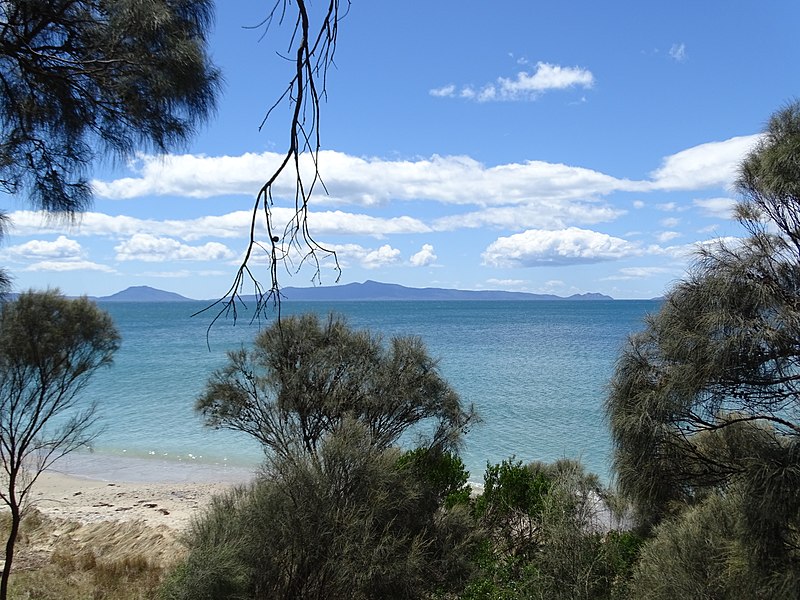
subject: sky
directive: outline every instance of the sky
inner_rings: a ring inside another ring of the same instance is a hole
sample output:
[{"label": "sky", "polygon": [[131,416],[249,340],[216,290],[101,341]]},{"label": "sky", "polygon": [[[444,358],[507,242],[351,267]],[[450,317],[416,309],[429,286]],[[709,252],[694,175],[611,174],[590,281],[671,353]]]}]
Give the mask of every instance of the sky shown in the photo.
[{"label": "sky", "polygon": [[[744,234],[732,217],[737,165],[755,143],[770,114],[798,96],[800,2],[786,1],[705,0],[660,2],[409,0],[401,2],[354,0],[340,26],[334,66],[327,75],[327,101],[322,105],[319,168],[327,190],[315,189],[308,223],[317,240],[336,251],[342,270],[339,283],[373,280],[415,287],[510,290],[563,295],[598,291],[618,299],[659,297],[687,272],[698,245]],[[289,27],[258,28],[273,0],[219,0],[210,51],[226,80],[217,113],[186,146],[163,156],[141,151],[129,161],[109,161],[93,166],[94,205],[73,225],[31,211],[23,198],[1,198],[13,224],[0,249],[0,263],[10,271],[16,289],[57,287],[67,294],[107,295],[133,285],[147,285],[199,299],[219,298],[231,284],[246,245],[250,214],[257,192],[288,145],[288,108],[282,106],[259,131],[263,116],[288,82],[292,65],[282,58],[289,41]],[[284,217],[294,202],[292,182],[279,181],[275,189],[275,215]],[[280,271],[283,286],[311,286],[313,268]],[[330,259],[321,262],[321,284],[335,285],[338,277]],[[264,260],[257,259],[253,269],[262,281],[270,280]]]}]

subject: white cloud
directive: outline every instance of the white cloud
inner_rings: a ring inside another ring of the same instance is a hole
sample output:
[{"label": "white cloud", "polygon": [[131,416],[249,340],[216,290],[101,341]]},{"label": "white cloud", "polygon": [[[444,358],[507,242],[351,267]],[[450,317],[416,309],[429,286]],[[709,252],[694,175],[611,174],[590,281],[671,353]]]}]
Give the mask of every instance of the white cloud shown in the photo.
[{"label": "white cloud", "polygon": [[412,266],[419,267],[428,266],[435,263],[438,258],[434,251],[434,247],[430,244],[424,244],[420,250],[420,251],[410,257],[409,261]]},{"label": "white cloud", "polygon": [[680,218],[671,217],[660,220],[660,224],[664,227],[669,228],[674,228],[680,224]]},{"label": "white cloud", "polygon": [[597,204],[574,201],[567,204],[559,202],[543,202],[537,205],[490,208],[472,212],[441,217],[433,221],[432,228],[437,231],[450,231],[468,228],[473,229],[487,227],[520,230],[531,228],[544,229],[561,229],[571,224],[592,224],[612,221],[626,212],[603,204]]},{"label": "white cloud", "polygon": [[651,174],[653,181],[652,189],[675,190],[685,190],[712,187],[729,187],[735,180],[738,166],[759,139],[759,135],[738,136],[721,142],[711,142],[692,147],[667,157],[662,161],[662,166]]},{"label": "white cloud", "polygon": [[566,229],[556,231],[544,230],[529,230],[519,234],[499,238],[487,247],[483,255],[483,264],[499,267],[516,267],[559,266],[613,260],[642,253],[637,246],[625,240],[594,231],[571,227]]},{"label": "white cloud", "polygon": [[[558,209],[565,209],[571,201],[592,201],[617,191],[637,191],[697,189],[729,185],[734,181],[738,165],[759,138],[754,135],[698,145],[664,158],[660,167],[651,173],[652,179],[639,181],[617,178],[588,168],[533,160],[524,162],[487,166],[467,156],[437,156],[407,160],[392,160],[357,157],[334,151],[322,151],[318,160],[330,195],[319,193],[315,196],[315,207],[327,204],[345,204],[371,206],[396,201],[428,200],[446,204],[489,206],[527,205],[537,207],[545,202],[562,202]],[[237,195],[253,196],[262,183],[263,176],[281,159],[277,153],[248,154],[236,157],[224,156],[217,157],[182,155],[171,155],[163,157],[142,156],[134,165],[137,176],[93,184],[98,196],[113,199],[123,199],[169,195],[198,198]],[[275,189],[276,198],[294,198],[294,178],[288,177],[279,181]],[[311,167],[310,158],[305,156],[302,169],[307,173]],[[275,211],[290,211],[278,202]],[[643,206],[641,199],[632,203],[638,208]],[[249,211],[240,211],[248,219]]]},{"label": "white cloud", "polygon": [[83,249],[79,243],[62,235],[58,237],[55,241],[33,240],[7,248],[5,253],[13,259],[22,260],[63,259],[77,259],[83,256]]},{"label": "white cloud", "polygon": [[[593,199],[618,190],[646,189],[646,184],[616,178],[590,169],[540,161],[487,166],[467,156],[433,156],[427,159],[399,160],[354,157],[335,151],[322,151],[318,160],[330,195],[319,193],[315,196],[317,204],[350,204],[371,206],[391,201],[430,200],[448,204],[478,205],[485,206],[535,203],[548,200]],[[278,155],[267,153],[260,155],[246,154],[240,157],[197,157],[189,155],[175,155],[162,158],[145,157],[140,160],[139,177],[93,183],[98,196],[114,199],[127,199],[146,196],[173,195],[196,198],[236,194],[252,195],[260,180],[253,177],[254,163],[273,163]],[[289,178],[287,185],[278,185],[275,190],[276,197],[294,198],[294,179]],[[311,159],[304,157],[306,168]],[[262,166],[256,173],[264,172],[266,167]]]},{"label": "white cloud", "polygon": [[487,286],[494,286],[502,288],[517,288],[524,287],[529,283],[525,280],[517,279],[501,279],[491,278],[486,280]]},{"label": "white cloud", "polygon": [[450,97],[455,96],[456,86],[451,84],[442,87],[429,90],[429,95],[436,97]]},{"label": "white cloud", "polygon": [[706,216],[727,219],[731,219],[737,202],[732,199],[723,197],[715,197],[717,198],[699,199],[693,201],[694,205],[702,209]]},{"label": "white cloud", "polygon": [[639,200],[635,200],[633,203],[633,207],[637,209],[641,209],[645,207],[645,203],[643,201]]},{"label": "white cloud", "polygon": [[406,216],[389,218],[381,218],[360,214],[348,213],[340,211],[309,212],[309,228],[317,234],[366,235],[380,237],[392,234],[423,233],[431,232],[431,228],[418,219]]},{"label": "white cloud", "polygon": [[63,261],[40,261],[29,266],[21,270],[30,272],[45,271],[61,272],[70,271],[96,271],[110,273],[117,272],[109,266],[83,260],[65,260]]},{"label": "white cloud", "polygon": [[742,239],[731,236],[727,236],[706,240],[693,242],[685,244],[672,246],[663,247],[658,245],[652,245],[647,247],[647,253],[654,255],[664,255],[679,260],[685,261],[691,259],[696,256],[699,250],[704,247],[708,248],[717,247],[721,244],[734,248],[738,246],[742,243]]},{"label": "white cloud", "polygon": [[623,268],[618,271],[619,274],[603,278],[603,280],[607,280],[611,281],[620,280],[645,279],[664,274],[674,273],[677,271],[672,268],[651,266],[653,267],[629,267]]},{"label": "white cloud", "polygon": [[[222,215],[183,220],[169,220],[141,219],[125,216],[111,216],[103,213],[89,212],[80,215],[78,223],[72,225],[41,218],[41,213],[29,211],[18,211],[11,214],[14,234],[22,235],[68,232],[73,235],[90,236],[126,237],[139,233],[147,233],[155,235],[166,235],[187,241],[192,241],[204,238],[243,238],[250,228],[251,211],[237,211]],[[310,212],[309,225],[316,234],[367,235],[379,237],[391,234],[430,232],[431,228],[418,219],[406,216],[387,218],[337,211]],[[285,223],[296,213],[292,210],[277,207],[273,209],[274,222]],[[261,226],[256,229],[257,233],[267,234],[260,217]]]},{"label": "white cloud", "polygon": [[656,209],[665,212],[682,212],[688,210],[688,207],[679,205],[675,202],[669,202],[665,203],[660,203],[656,205]]},{"label": "white cloud", "polygon": [[686,47],[684,43],[677,44],[673,44],[669,51],[669,56],[678,62],[685,62],[688,58]]},{"label": "white cloud", "polygon": [[78,242],[61,235],[55,241],[39,240],[33,240],[6,248],[0,254],[3,260],[19,263],[31,263],[18,270],[24,272],[56,272],[79,271],[93,271],[111,273],[117,272],[109,266],[86,260],[85,256],[86,252]]},{"label": "white cloud", "polygon": [[681,233],[674,231],[665,231],[660,233],[656,236],[659,242],[664,243],[670,241],[679,237],[681,237]]},{"label": "white cloud", "polygon": [[183,244],[174,239],[154,236],[149,234],[136,234],[127,240],[115,246],[117,260],[124,261],[162,262],[175,260],[198,261],[215,261],[232,259],[235,255],[231,250],[222,244],[215,242],[210,242],[200,246],[191,246]]},{"label": "white cloud", "polygon": [[400,261],[400,250],[394,248],[387,244],[375,249],[367,248],[357,244],[332,244],[327,246],[330,250],[335,251],[340,265],[344,268],[354,262],[367,269],[374,269],[389,265],[396,264]]},{"label": "white cloud", "polygon": [[400,257],[400,251],[386,244],[368,253],[361,259],[361,263],[364,268],[373,269],[396,263]]},{"label": "white cloud", "polygon": [[477,89],[471,86],[465,86],[458,92],[453,84],[430,90],[431,95],[439,97],[452,97],[456,96],[480,102],[503,101],[536,100],[543,93],[553,90],[561,90],[574,87],[591,88],[594,84],[594,75],[587,69],[576,67],[566,67],[538,61],[535,72],[520,71],[514,78],[499,77],[496,82],[487,84]]}]

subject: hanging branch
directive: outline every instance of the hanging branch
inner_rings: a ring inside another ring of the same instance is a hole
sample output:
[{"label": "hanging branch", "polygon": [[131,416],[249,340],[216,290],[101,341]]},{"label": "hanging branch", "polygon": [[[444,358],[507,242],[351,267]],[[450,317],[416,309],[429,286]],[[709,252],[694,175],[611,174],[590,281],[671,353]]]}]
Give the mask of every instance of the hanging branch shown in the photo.
[{"label": "hanging branch", "polygon": [[[338,282],[341,269],[335,252],[317,241],[308,226],[309,201],[318,184],[327,193],[319,172],[320,130],[320,103],[326,98],[327,72],[334,61],[339,21],[349,12],[350,0],[330,0],[320,16],[319,24],[313,27],[309,12],[310,0],[276,0],[271,12],[256,28],[263,29],[265,36],[275,20],[280,27],[289,17],[294,19],[286,60],[293,62],[294,72],[285,90],[268,110],[259,127],[260,131],[277,108],[287,102],[291,109],[288,147],[280,163],[259,190],[252,210],[248,244],[232,284],[224,296],[200,312],[217,308],[217,312],[209,328],[222,316],[232,316],[236,322],[239,306],[244,307],[242,292],[246,284],[252,285],[255,297],[255,310],[251,319],[258,319],[266,307],[271,304],[276,307],[280,317],[280,301],[279,266],[294,274],[309,262],[314,268],[313,282],[321,283],[321,258],[333,257]],[[275,222],[273,185],[285,173],[291,173],[295,180],[294,215],[285,223]],[[270,287],[261,283],[251,264],[259,250],[269,257]],[[262,216],[266,222],[267,240],[258,240],[257,224]],[[304,173],[300,165],[304,156],[311,158],[311,171]]]}]

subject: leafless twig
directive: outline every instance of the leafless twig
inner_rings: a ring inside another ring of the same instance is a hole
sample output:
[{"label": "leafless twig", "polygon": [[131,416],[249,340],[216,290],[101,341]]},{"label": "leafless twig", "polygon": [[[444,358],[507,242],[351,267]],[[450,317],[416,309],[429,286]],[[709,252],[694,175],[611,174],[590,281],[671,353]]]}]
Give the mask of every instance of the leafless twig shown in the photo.
[{"label": "leafless twig", "polygon": [[[321,177],[318,162],[320,147],[320,103],[326,98],[327,72],[334,62],[339,23],[349,10],[350,0],[329,0],[325,9],[310,15],[310,0],[276,0],[268,16],[255,27],[264,29],[264,36],[274,23],[281,25],[290,18],[294,21],[287,57],[295,69],[286,88],[266,112],[260,128],[264,125],[278,107],[288,102],[291,109],[288,146],[281,161],[258,192],[252,209],[248,243],[242,260],[230,287],[222,298],[201,311],[218,310],[209,328],[222,316],[232,316],[235,321],[245,304],[242,293],[246,284],[252,285],[255,298],[255,307],[251,318],[256,321],[270,303],[276,307],[280,317],[280,301],[279,266],[296,273],[308,262],[314,267],[313,283],[321,283],[321,259],[332,256],[337,276],[342,272],[335,253],[317,240],[308,225],[310,199],[318,186],[327,192]],[[286,173],[292,173],[295,185],[293,216],[285,223],[275,222],[273,188],[277,180]],[[270,278],[269,287],[262,283],[252,264],[259,251],[268,257]],[[257,225],[263,217],[266,228],[266,240],[259,240]],[[304,172],[301,164],[303,155],[310,157],[312,169]]]}]

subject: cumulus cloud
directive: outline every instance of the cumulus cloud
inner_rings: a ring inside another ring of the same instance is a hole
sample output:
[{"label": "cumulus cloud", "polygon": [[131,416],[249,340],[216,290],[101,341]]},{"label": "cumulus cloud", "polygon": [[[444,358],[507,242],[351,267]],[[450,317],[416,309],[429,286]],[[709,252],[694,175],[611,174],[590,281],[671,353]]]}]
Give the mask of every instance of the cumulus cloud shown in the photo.
[{"label": "cumulus cloud", "polygon": [[357,244],[333,244],[328,246],[329,249],[335,251],[341,267],[347,267],[352,263],[356,263],[362,267],[368,269],[374,269],[389,265],[396,264],[400,261],[401,254],[400,250],[394,248],[387,244],[383,245],[378,248],[367,248]]},{"label": "cumulus cloud", "polygon": [[[341,204],[372,206],[390,202],[428,200],[445,204],[491,206],[529,205],[537,206],[544,202],[592,201],[617,191],[683,190],[730,185],[735,178],[738,164],[760,137],[755,135],[735,137],[724,141],[701,144],[664,158],[660,167],[651,173],[651,179],[638,181],[619,178],[584,167],[535,160],[489,166],[466,156],[437,156],[407,160],[356,157],[334,151],[322,151],[319,157],[329,195],[316,194],[316,205]],[[132,165],[136,176],[108,181],[93,181],[95,192],[100,198],[118,199],[171,195],[196,198],[237,195],[252,196],[262,183],[263,175],[274,167],[281,155],[268,153],[213,157],[188,155],[142,156]],[[275,197],[294,198],[294,178],[288,177],[276,183]],[[306,173],[313,167],[309,157],[305,156],[302,169]],[[642,207],[641,200],[635,200],[634,207]]]},{"label": "cumulus cloud", "polygon": [[669,217],[671,218],[666,218],[661,220],[660,222],[663,227],[669,228],[673,228],[680,224],[680,219],[673,217]]},{"label": "cumulus cloud", "polygon": [[651,174],[654,189],[669,190],[683,190],[730,186],[736,180],[736,172],[741,161],[759,140],[760,134],[734,137],[721,142],[711,142],[692,147],[665,158],[661,166]]},{"label": "cumulus cloud", "polygon": [[[429,158],[412,160],[390,160],[356,157],[333,151],[322,151],[319,157],[319,164],[324,173],[328,196],[320,193],[316,196],[317,202],[374,206],[392,201],[431,200],[445,204],[500,205],[535,203],[548,200],[593,199],[619,190],[644,189],[642,184],[616,178],[590,169],[540,161],[487,166],[467,156],[433,156]],[[237,193],[252,196],[254,188],[251,163],[261,161],[271,164],[278,155],[267,153],[261,155],[246,154],[240,157],[199,157],[188,155],[175,155],[160,159],[145,157],[136,177],[93,183],[97,196],[113,199],[127,199],[146,196],[173,195],[188,197],[210,197]],[[294,179],[289,178],[288,185],[275,187],[275,196],[294,197]],[[304,157],[304,161],[310,166],[310,158]]]},{"label": "cumulus cloud", "polygon": [[451,97],[455,94],[456,86],[452,84],[429,90],[429,95],[436,97]]},{"label": "cumulus cloud", "polygon": [[613,221],[626,211],[603,204],[576,201],[570,203],[554,202],[543,202],[533,206],[491,207],[483,210],[445,216],[434,220],[431,225],[435,231],[450,231],[468,228],[472,229],[489,227],[516,230],[522,230],[530,228],[545,229],[560,229],[572,224],[585,225]]},{"label": "cumulus cloud", "polygon": [[83,257],[83,250],[80,244],[76,241],[61,235],[55,241],[33,240],[7,248],[5,254],[13,259],[22,260],[65,259],[77,259]]},{"label": "cumulus cloud", "polygon": [[[77,236],[92,236],[125,237],[140,233],[168,236],[186,241],[193,241],[205,238],[242,238],[250,228],[251,211],[236,211],[222,215],[182,220],[171,220],[140,219],[123,215],[113,216],[102,213],[88,212],[80,215],[78,223],[71,225],[46,219],[39,213],[31,211],[18,211],[10,214],[16,235],[34,235],[44,233],[59,233],[65,231]],[[337,211],[310,212],[309,224],[316,234],[367,235],[377,237],[393,234],[430,232],[431,228],[418,219],[406,216],[387,218]],[[276,222],[288,222],[295,214],[294,210],[275,207],[272,212]],[[266,234],[264,223],[260,218],[257,234]]]},{"label": "cumulus cloud", "polygon": [[594,84],[594,76],[589,70],[578,67],[565,67],[544,62],[537,62],[535,71],[531,72],[522,71],[517,73],[514,78],[499,77],[496,81],[477,88],[470,86],[465,86],[458,90],[455,85],[449,85],[429,90],[431,95],[437,97],[459,97],[480,102],[534,100],[547,91],[556,90],[561,90],[574,87],[591,88]]},{"label": "cumulus cloud", "polygon": [[231,250],[224,245],[216,242],[210,242],[200,246],[192,246],[184,244],[174,239],[145,234],[135,234],[130,238],[115,246],[117,260],[126,261],[161,262],[176,260],[183,261],[215,261],[232,259],[235,255]]},{"label": "cumulus cloud", "polygon": [[412,266],[417,267],[424,267],[435,263],[438,257],[434,252],[434,247],[430,244],[424,244],[420,250],[410,257],[409,261]]},{"label": "cumulus cloud", "polygon": [[674,231],[665,231],[661,232],[656,236],[659,242],[664,243],[670,241],[679,237],[681,237],[681,233]]},{"label": "cumulus cloud", "polygon": [[722,197],[699,199],[694,200],[693,204],[701,209],[706,216],[727,219],[732,218],[736,203],[733,199]]},{"label": "cumulus cloud", "polygon": [[522,233],[500,238],[490,244],[483,254],[483,263],[489,266],[510,267],[562,266],[573,264],[591,263],[616,259],[639,254],[640,250],[637,246],[625,240],[594,231],[572,227],[562,230],[529,230]]}]

